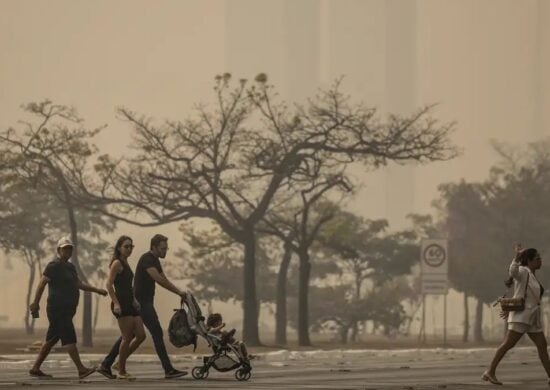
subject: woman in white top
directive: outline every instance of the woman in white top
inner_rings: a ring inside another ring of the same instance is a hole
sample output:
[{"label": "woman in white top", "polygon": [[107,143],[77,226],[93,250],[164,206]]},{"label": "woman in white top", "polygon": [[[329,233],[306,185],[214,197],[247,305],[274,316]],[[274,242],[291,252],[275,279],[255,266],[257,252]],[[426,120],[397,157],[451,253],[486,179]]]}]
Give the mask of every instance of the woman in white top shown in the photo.
[{"label": "woman in white top", "polygon": [[497,350],[488,370],[483,373],[482,379],[502,386],[502,382],[498,381],[495,374],[497,366],[508,350],[514,347],[524,333],[527,333],[536,346],[538,351],[539,357],[548,375],[548,381],[550,385],[550,361],[547,349],[547,342],[543,330],[541,307],[541,300],[544,290],[534,273],[540,268],[542,263],[540,254],[533,248],[522,250],[521,245],[516,245],[516,255],[509,268],[510,279],[506,283],[508,287],[514,286],[514,298],[525,298],[525,309],[521,311],[515,311],[501,314],[502,318],[507,318],[508,326],[504,340]]}]

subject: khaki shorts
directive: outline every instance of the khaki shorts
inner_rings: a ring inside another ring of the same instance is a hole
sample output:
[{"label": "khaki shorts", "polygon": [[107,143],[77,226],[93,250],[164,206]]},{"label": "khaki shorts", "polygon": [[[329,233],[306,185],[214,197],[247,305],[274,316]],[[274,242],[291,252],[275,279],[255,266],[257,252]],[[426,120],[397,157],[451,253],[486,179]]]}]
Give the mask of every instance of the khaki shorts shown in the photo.
[{"label": "khaki shorts", "polygon": [[524,334],[525,333],[539,333],[543,332],[542,326],[539,324],[529,324],[517,322],[509,322],[508,325],[508,330],[511,330],[520,333]]}]

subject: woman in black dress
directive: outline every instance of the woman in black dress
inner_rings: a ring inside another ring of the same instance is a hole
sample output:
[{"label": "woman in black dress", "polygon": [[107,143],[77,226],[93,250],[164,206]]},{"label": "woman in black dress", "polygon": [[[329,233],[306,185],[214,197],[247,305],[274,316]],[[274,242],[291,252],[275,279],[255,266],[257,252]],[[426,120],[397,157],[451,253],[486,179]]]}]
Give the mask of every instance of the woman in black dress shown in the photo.
[{"label": "woman in black dress", "polygon": [[146,338],[142,320],[139,313],[139,305],[135,299],[133,288],[133,282],[134,274],[128,263],[128,258],[131,254],[134,246],[131,238],[127,236],[121,236],[116,243],[113,257],[111,261],[109,276],[107,282],[107,290],[112,300],[111,307],[113,315],[117,318],[121,333],[122,341],[120,345],[119,354],[118,373],[117,378],[122,379],[132,379],[131,375],[126,372],[126,363],[127,359],[139,346]]}]

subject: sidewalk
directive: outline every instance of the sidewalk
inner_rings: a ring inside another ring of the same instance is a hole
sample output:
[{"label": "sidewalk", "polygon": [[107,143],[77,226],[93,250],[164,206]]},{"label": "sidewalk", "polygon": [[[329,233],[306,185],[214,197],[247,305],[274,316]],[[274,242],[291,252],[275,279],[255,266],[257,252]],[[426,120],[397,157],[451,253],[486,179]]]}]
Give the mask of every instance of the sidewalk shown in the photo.
[{"label": "sidewalk", "polygon": [[[269,363],[300,361],[316,361],[337,360],[344,361],[348,360],[381,361],[428,361],[474,359],[491,356],[494,352],[494,347],[488,348],[471,348],[467,349],[447,348],[423,348],[384,350],[374,349],[322,349],[306,351],[280,350],[254,354],[254,360]],[[0,358],[0,369],[19,368],[30,368],[36,354],[2,354]],[[66,353],[51,353],[44,364],[45,368],[56,367],[71,367],[72,363]],[[193,353],[184,353],[180,354],[171,354],[170,358],[174,363],[182,365],[192,365],[197,361],[201,361],[203,354]],[[130,357],[132,364],[159,364],[157,354],[141,354],[137,353]],[[81,353],[81,359],[85,365],[93,365],[99,363],[105,355],[94,353]],[[536,353],[535,347],[516,347],[510,354]]]}]

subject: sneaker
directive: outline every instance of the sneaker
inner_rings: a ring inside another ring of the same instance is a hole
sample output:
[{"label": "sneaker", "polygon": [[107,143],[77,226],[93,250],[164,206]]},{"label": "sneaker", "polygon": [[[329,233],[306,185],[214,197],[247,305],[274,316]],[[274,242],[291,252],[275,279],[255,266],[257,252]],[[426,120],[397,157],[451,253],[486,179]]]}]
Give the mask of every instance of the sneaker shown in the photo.
[{"label": "sneaker", "polygon": [[116,377],[118,379],[129,380],[133,380],[136,378],[131,375],[132,374],[126,373],[118,373]]},{"label": "sneaker", "polygon": [[188,374],[188,372],[186,371],[182,371],[174,369],[165,374],[165,379],[173,379],[177,378],[182,377]]},{"label": "sneaker", "polygon": [[111,369],[103,366],[99,366],[97,370],[97,372],[109,379],[116,379],[116,376],[113,374]]},{"label": "sneaker", "polygon": [[45,373],[40,370],[29,370],[29,375],[33,377],[44,379],[49,379],[53,378],[53,376]]}]

